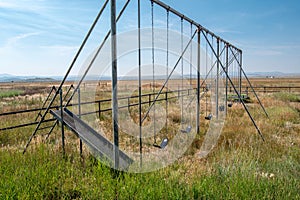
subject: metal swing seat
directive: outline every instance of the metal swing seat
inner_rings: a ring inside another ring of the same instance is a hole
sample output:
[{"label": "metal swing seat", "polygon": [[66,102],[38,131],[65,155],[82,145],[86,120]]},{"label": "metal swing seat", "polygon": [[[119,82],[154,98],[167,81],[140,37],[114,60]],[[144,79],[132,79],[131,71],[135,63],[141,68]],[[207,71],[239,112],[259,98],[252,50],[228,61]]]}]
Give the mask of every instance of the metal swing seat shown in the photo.
[{"label": "metal swing seat", "polygon": [[192,129],[192,127],[193,126],[189,125],[185,128],[187,129],[182,129],[181,132],[184,133],[190,133]]},{"label": "metal swing seat", "polygon": [[211,120],[213,116],[211,113],[209,115],[205,116],[206,121],[207,120]]},{"label": "metal swing seat", "polygon": [[219,108],[220,113],[221,112],[225,111],[225,106],[224,105],[220,105]]},{"label": "metal swing seat", "polygon": [[164,149],[167,145],[169,141],[168,138],[164,138],[159,146],[157,143],[152,144],[154,145],[153,146],[157,148]]}]

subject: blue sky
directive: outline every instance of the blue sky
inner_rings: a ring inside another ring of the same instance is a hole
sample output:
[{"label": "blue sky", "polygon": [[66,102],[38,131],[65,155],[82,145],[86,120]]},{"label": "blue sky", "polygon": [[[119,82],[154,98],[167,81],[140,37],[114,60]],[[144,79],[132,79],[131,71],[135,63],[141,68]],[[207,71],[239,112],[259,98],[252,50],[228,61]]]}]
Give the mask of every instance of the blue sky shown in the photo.
[{"label": "blue sky", "polygon": [[[95,17],[104,1],[96,0],[85,1],[81,0],[66,1],[58,0],[0,0],[0,74],[5,73],[19,75],[63,75],[70,63]],[[232,43],[243,50],[243,61],[244,67],[248,72],[267,71],[276,71],[300,73],[300,36],[300,2],[296,0],[266,0],[262,1],[254,0],[191,0],[187,1],[177,0],[164,0],[164,2]],[[116,2],[124,2],[124,0],[119,0]]]}]

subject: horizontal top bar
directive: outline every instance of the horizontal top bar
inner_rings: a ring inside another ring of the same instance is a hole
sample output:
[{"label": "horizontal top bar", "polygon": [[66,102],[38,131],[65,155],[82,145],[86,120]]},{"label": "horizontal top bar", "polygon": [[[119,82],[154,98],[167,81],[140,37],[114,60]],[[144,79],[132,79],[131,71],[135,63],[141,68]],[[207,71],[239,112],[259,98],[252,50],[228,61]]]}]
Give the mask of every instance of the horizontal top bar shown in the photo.
[{"label": "horizontal top bar", "polygon": [[149,0],[151,1],[162,7],[176,15],[187,21],[192,24],[196,26],[200,29],[206,32],[217,39],[226,44],[230,46],[235,49],[241,53],[242,53],[242,50],[236,47],[227,41],[218,36],[211,31],[207,29],[198,23],[192,20],[186,16],[174,9],[162,2],[158,0]]}]

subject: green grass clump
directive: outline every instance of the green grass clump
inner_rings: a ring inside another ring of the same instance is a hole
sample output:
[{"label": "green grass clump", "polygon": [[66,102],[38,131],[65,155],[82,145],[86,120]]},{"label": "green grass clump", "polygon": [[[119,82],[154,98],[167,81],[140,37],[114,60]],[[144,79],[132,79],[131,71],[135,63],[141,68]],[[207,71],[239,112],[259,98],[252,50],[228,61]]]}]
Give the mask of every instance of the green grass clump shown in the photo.
[{"label": "green grass clump", "polygon": [[22,94],[24,92],[21,90],[0,90],[0,99],[3,98],[12,97],[17,96]]},{"label": "green grass clump", "polygon": [[[20,152],[13,152],[6,150],[1,150],[0,189],[0,199],[118,199],[290,199],[299,199],[299,172],[300,168],[299,162],[289,158],[288,163],[282,160],[274,163],[271,162],[261,163],[257,160],[237,158],[232,160],[231,164],[226,164],[218,161],[211,165],[211,172],[204,172],[201,174],[189,174],[189,168],[184,167],[184,163],[178,162],[164,169],[154,172],[144,174],[116,173],[112,170],[91,157],[86,157],[83,161],[79,155],[73,156],[69,154],[63,157],[61,152],[52,150],[44,145],[39,145],[36,149],[28,152],[24,155]],[[290,176],[292,172],[294,176]],[[75,155],[76,152],[71,152]]]},{"label": "green grass clump", "polygon": [[278,93],[274,94],[275,98],[276,98],[283,101],[290,102],[300,102],[300,96],[299,94],[291,93],[279,92],[281,93]]}]

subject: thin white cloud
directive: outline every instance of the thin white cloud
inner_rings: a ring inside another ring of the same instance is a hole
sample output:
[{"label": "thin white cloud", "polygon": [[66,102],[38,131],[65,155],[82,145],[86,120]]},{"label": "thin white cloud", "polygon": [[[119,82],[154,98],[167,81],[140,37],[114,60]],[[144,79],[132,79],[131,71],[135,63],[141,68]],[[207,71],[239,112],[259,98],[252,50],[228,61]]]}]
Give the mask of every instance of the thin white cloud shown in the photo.
[{"label": "thin white cloud", "polygon": [[15,8],[15,4],[14,4],[10,2],[6,2],[0,1],[0,8]]},{"label": "thin white cloud", "polygon": [[38,12],[45,10],[45,8],[42,3],[44,1],[40,1],[22,0],[1,0],[0,3],[0,8],[10,9],[17,10],[25,11]]},{"label": "thin white cloud", "polygon": [[229,29],[223,28],[218,28],[214,29],[215,32],[219,34],[229,33],[232,34],[241,34],[244,32]]},{"label": "thin white cloud", "polygon": [[14,44],[23,39],[34,36],[41,34],[41,32],[33,32],[29,33],[26,33],[20,34],[16,36],[9,39],[8,42],[10,44]]},{"label": "thin white cloud", "polygon": [[43,50],[47,51],[56,52],[58,56],[59,55],[61,56],[66,55],[73,55],[76,51],[78,48],[78,46],[58,45],[53,45],[51,46],[41,46],[40,48]]},{"label": "thin white cloud", "polygon": [[0,53],[3,52],[9,51],[15,49],[13,48],[17,48],[20,44],[22,40],[27,38],[35,36],[41,34],[41,32],[32,32],[30,33],[25,33],[14,36],[7,39],[5,43],[1,48],[0,46]]}]

